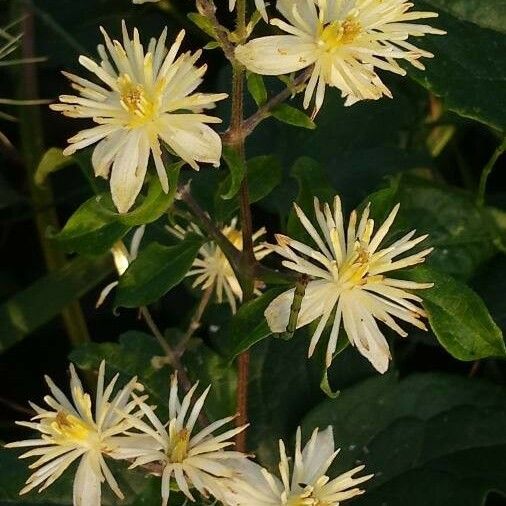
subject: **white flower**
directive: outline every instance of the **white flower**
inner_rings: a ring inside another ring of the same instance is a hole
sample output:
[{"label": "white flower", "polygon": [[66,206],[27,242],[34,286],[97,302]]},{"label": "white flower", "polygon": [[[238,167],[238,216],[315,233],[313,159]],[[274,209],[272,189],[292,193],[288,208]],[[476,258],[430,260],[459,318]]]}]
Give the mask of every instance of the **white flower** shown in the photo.
[{"label": "white flower", "polygon": [[[113,260],[119,277],[121,277],[127,269],[130,263],[136,259],[140,245],[145,229],[145,224],[136,229],[132,237],[129,252],[122,241],[117,241],[110,250],[113,257]],[[96,308],[102,305],[104,301],[112,290],[118,285],[119,281],[114,281],[107,285],[101,292],[96,304]]]},{"label": "white flower", "polygon": [[250,461],[240,463],[239,468],[242,472],[242,478],[234,482],[234,498],[239,506],[337,506],[343,501],[363,493],[363,491],[356,486],[370,479],[372,475],[353,477],[366,466],[362,465],[332,479],[326,473],[339,451],[335,449],[332,427],[329,426],[325,431],[321,432],[315,429],[308,443],[301,451],[301,430],[297,429],[293,466],[290,466],[283,441],[279,440],[280,458],[279,468],[281,479]]},{"label": "white flower", "polygon": [[[237,300],[242,301],[242,290],[238,280],[227,258],[217,244],[211,241],[201,247],[191,269],[185,276],[197,276],[193,283],[193,287],[201,286],[203,290],[215,288],[218,303],[223,303],[223,292],[234,314],[237,309]],[[237,228],[237,218],[233,218],[230,224],[221,229],[223,234],[238,250],[242,251],[243,245],[242,233]],[[187,232],[179,226],[166,228],[175,236],[182,239],[189,231],[202,235],[202,231],[193,223]],[[264,244],[256,244],[253,249],[257,260],[261,260],[272,251]],[[253,242],[257,241],[267,232],[262,228],[253,234]],[[256,287],[255,294],[260,295],[260,291]]]},{"label": "white flower", "polygon": [[52,109],[63,112],[67,116],[79,118],[91,118],[99,125],[80,132],[69,140],[70,145],[63,152],[68,155],[87,146],[98,143],[93,152],[92,161],[96,176],[109,177],[113,200],[119,212],[124,213],[132,206],[142,187],[150,157],[152,156],[163,190],[168,192],[168,178],[162,159],[161,141],[193,168],[198,169],[197,161],[219,165],[222,147],[220,136],[206,123],[220,123],[221,119],[203,114],[204,109],[214,108],[216,101],[226,98],[226,94],[193,93],[202,81],[207,66],[196,67],[195,63],[201,54],[186,52],[176,58],[185,32],[180,32],[171,48],[167,51],[165,44],[167,33],[166,28],[158,40],[151,39],[146,53],[135,28],[132,41],[123,22],[123,44],[111,40],[102,27],[106,47],[99,45],[100,65],[87,57],[80,55],[79,62],[103,82],[99,85],[72,74],[65,73],[81,96],[65,95],[59,97],[62,103],[51,105]]},{"label": "white flower", "polygon": [[329,85],[340,89],[346,105],[365,99],[377,99],[384,95],[391,97],[391,94],[374,69],[387,70],[404,76],[406,72],[397,63],[396,59],[405,59],[418,68],[425,68],[418,60],[422,57],[433,57],[431,53],[417,48],[406,40],[411,36],[422,36],[426,34],[444,34],[445,32],[426,25],[410,23],[418,19],[437,17],[434,12],[409,12],[413,4],[403,0],[278,0],[277,8],[287,21],[272,18],[271,23],[288,34],[257,38],[236,49],[236,56],[250,71],[265,75],[288,74],[315,65],[305,92],[304,107],[308,108],[315,91],[315,114],[320,108],[324,99],[325,87]]},{"label": "white flower", "polygon": [[[279,245],[270,247],[284,258],[283,265],[294,271],[311,276],[313,280],[308,283],[298,318],[297,329],[321,318],[310,342],[309,352],[311,356],[328,321],[334,312],[332,327],[326,353],[326,366],[330,366],[336,346],[342,319],[348,338],[379,372],[383,373],[387,370],[390,357],[388,344],[375,320],[380,320],[403,337],[407,335],[399,326],[392,317],[408,322],[417,327],[427,330],[420,318],[426,314],[420,307],[412,302],[421,302],[420,298],[407,291],[432,287],[432,283],[419,283],[386,277],[385,273],[422,263],[433,247],[400,259],[395,258],[418,245],[427,235],[414,238],[414,230],[383,249],[379,249],[398,212],[398,204],[374,234],[374,221],[369,218],[369,205],[359,218],[355,210],[351,214],[346,235],[344,225],[340,198],[335,196],[333,209],[326,203],[322,210],[318,199],[314,198],[314,210],[321,233],[317,231],[302,210],[295,204],[295,210],[301,223],[317,245],[317,249],[282,235],[275,236]],[[264,312],[272,332],[282,332],[286,329],[294,294],[294,288],[278,296]]]},{"label": "white flower", "polygon": [[[265,21],[268,21],[268,18],[266,10],[265,0],[255,0],[255,4],[256,8],[260,13]],[[236,0],[229,0],[229,9],[231,12],[235,8],[236,2]]]},{"label": "white flower", "polygon": [[234,444],[231,439],[246,427],[240,427],[229,430],[218,435],[212,435],[215,431],[234,419],[234,417],[228,417],[214,422],[193,435],[196,423],[200,414],[210,387],[197,399],[190,412],[191,401],[198,384],[195,384],[180,402],[178,395],[177,375],[172,377],[169,401],[169,421],[165,424],[161,422],[150,406],[140,402],[139,407],[149,420],[148,424],[134,416],[129,417],[133,426],[142,433],[138,435],[130,434],[122,451],[123,458],[136,458],[131,467],[152,463],[159,463],[163,466],[161,485],[162,504],[167,506],[170,490],[170,481],[173,476],[178,487],[189,499],[194,500],[190,488],[194,487],[205,496],[212,495],[219,500],[227,503],[230,479],[236,475],[228,462],[232,460],[246,458],[242,453],[224,449]]},{"label": "white flower", "polygon": [[8,448],[34,447],[19,458],[41,457],[28,467],[36,470],[28,479],[20,495],[40,486],[39,492],[53,483],[68,467],[74,460],[81,458],[74,480],[74,506],[101,506],[101,483],[106,481],[117,496],[124,498],[104,459],[104,455],[116,457],[117,448],[116,437],[127,430],[132,426],[126,417],[131,415],[137,404],[130,399],[133,390],[142,388],[134,378],[112,398],[112,393],[119,375],[116,375],[104,390],[105,363],[102,362],[99,370],[95,408],[93,413],[90,395],[85,393],[73,366],[70,366],[72,403],[48,376],[46,380],[52,395],[47,395],[44,400],[50,408],[46,409],[30,403],[36,413],[31,422],[17,422],[18,424],[40,432],[40,438],[27,440],[6,444]]}]

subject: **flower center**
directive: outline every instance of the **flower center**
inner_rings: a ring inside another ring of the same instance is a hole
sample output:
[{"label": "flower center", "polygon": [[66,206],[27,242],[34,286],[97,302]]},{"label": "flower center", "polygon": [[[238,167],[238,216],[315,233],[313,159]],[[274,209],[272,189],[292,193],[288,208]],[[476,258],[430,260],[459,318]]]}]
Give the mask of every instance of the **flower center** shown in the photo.
[{"label": "flower center", "polygon": [[134,83],[128,74],[123,74],[118,79],[118,85],[120,93],[120,103],[129,116],[128,126],[133,127],[141,126],[153,119],[157,109],[157,98],[150,96],[143,85]]},{"label": "flower center", "polygon": [[348,288],[352,288],[356,286],[365,284],[370,278],[368,274],[370,267],[371,256],[368,250],[361,244],[357,241],[353,251],[350,256],[343,264],[340,269],[339,275],[337,280],[341,286]]},{"label": "flower center", "polygon": [[62,442],[69,442],[71,441],[80,443],[88,439],[90,428],[88,424],[82,420],[74,416],[63,411],[57,413],[55,420],[51,424],[51,428],[54,430],[56,438]]},{"label": "flower center", "polygon": [[326,51],[331,52],[343,45],[352,43],[361,32],[362,31],[362,27],[360,23],[352,17],[348,17],[343,21],[334,21],[323,26],[321,31],[320,40]]},{"label": "flower center", "polygon": [[174,434],[171,438],[167,455],[171,463],[179,463],[183,462],[186,458],[188,454],[188,450],[190,435],[189,431],[186,429],[182,429],[182,430]]}]

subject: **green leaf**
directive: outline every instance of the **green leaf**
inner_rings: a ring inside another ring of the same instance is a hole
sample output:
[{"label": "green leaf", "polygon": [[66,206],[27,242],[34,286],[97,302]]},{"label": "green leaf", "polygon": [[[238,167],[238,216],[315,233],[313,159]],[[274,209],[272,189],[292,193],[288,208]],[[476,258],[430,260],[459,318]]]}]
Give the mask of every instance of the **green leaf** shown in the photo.
[{"label": "green leaf", "polygon": [[245,175],[246,169],[243,161],[237,152],[237,151],[225,147],[223,150],[223,157],[229,169],[230,173],[224,183],[224,191],[220,198],[226,200],[231,200],[238,192]]},{"label": "green leaf", "polygon": [[[366,493],[356,500],[356,504],[376,506],[385,503],[396,506],[407,504],[445,506],[452,504],[471,506],[483,504],[491,489],[506,493],[504,450],[506,446],[506,435],[503,429],[506,418],[506,396],[503,388],[484,382],[448,375],[431,373],[413,375],[399,382],[394,375],[376,376],[350,388],[343,389],[338,399],[324,401],[303,420],[303,431],[307,436],[314,427],[324,428],[331,423],[337,444],[342,449],[332,468],[332,476],[364,463],[368,473],[375,473],[374,478],[365,484]],[[486,463],[477,462],[486,457]]]},{"label": "green leaf", "polygon": [[22,339],[42,325],[48,322],[60,313],[62,309],[100,283],[112,269],[112,264],[110,255],[94,258],[78,257],[59,270],[51,273],[40,279],[26,289],[19,292],[0,306],[0,351],[3,351]]},{"label": "green leaf", "polygon": [[285,290],[277,288],[269,290],[257,298],[242,305],[237,312],[223,328],[219,332],[216,339],[224,356],[231,360],[258,342],[266,338],[272,334],[265,318],[264,312],[272,300]]},{"label": "green leaf", "polygon": [[312,119],[303,112],[298,109],[291,106],[287,104],[281,104],[273,108],[271,112],[274,118],[280,121],[290,125],[312,130],[316,128],[316,124],[314,123]]},{"label": "green leaf", "polygon": [[[504,84],[506,77],[506,62],[504,58],[506,51],[506,34],[485,28],[444,11],[439,11],[440,17],[430,24],[448,32],[446,36],[428,36],[419,42],[420,46],[434,54],[436,58],[426,64],[426,71],[409,68],[409,74],[424,87],[443,99],[445,106],[459,115],[479,121],[502,131],[506,128],[506,88]],[[479,14],[474,6],[480,5],[483,10],[487,7],[495,13],[497,2],[493,0],[466,1],[469,10],[458,7],[450,10],[461,15],[474,11],[471,20],[475,21]],[[420,2],[416,6],[421,10],[433,10],[441,1]]]},{"label": "green leaf", "polygon": [[428,315],[430,325],[442,346],[453,356],[460,360],[470,361],[493,356],[506,357],[506,349],[501,329],[494,322],[481,298],[466,285],[445,274],[425,266],[419,266],[402,273],[402,278],[418,282],[434,282],[434,287],[430,289],[417,291],[418,295],[423,299],[423,305]]},{"label": "green leaf", "polygon": [[216,40],[216,35],[213,24],[211,22],[208,17],[198,13],[191,12],[186,15],[195,25],[212,38]]},{"label": "green leaf", "polygon": [[[247,174],[250,203],[258,202],[270,194],[275,187],[280,184],[283,175],[281,165],[278,159],[273,156],[258,156],[247,161]],[[221,198],[217,198],[215,204],[216,213],[219,219],[225,220],[239,208],[239,199],[237,195],[228,201]],[[221,188],[228,184],[225,180],[220,187],[219,193],[222,193]]]},{"label": "green leaf", "polygon": [[375,193],[364,200],[364,204],[370,201],[372,205],[372,215],[378,224],[383,221],[396,204],[400,203],[399,213],[388,235],[391,240],[416,228],[417,235],[430,234],[423,244],[423,248],[433,246],[434,250],[427,258],[428,265],[464,280],[469,279],[480,267],[497,253],[497,243],[500,237],[500,231],[491,218],[488,210],[477,206],[473,195],[452,187],[405,174],[392,180],[390,187]]},{"label": "green leaf", "polygon": [[267,100],[267,92],[262,76],[254,73],[248,72],[247,79],[247,87],[250,94],[253,98],[257,106],[263,106]]},{"label": "green leaf", "polygon": [[46,151],[39,163],[34,176],[34,180],[37,185],[41,185],[44,184],[48,175],[74,163],[74,159],[71,157],[63,155],[63,150],[53,147]]},{"label": "green leaf", "polygon": [[[298,181],[299,190],[296,202],[309,217],[314,216],[313,205],[313,200],[315,196],[319,198],[323,201],[331,202],[336,193],[322,168],[317,162],[307,157],[297,159],[291,171],[291,175]],[[288,221],[287,230],[288,236],[307,242],[311,240],[292,209]]]},{"label": "green leaf", "polygon": [[83,345],[72,351],[68,358],[82,369],[89,371],[97,371],[102,360],[106,359],[107,374],[112,377],[116,372],[120,374],[122,382],[128,382],[132,377],[137,376],[146,389],[146,393],[150,396],[150,401],[154,403],[163,411],[167,411],[171,369],[166,366],[156,370],[152,364],[152,357],[163,355],[163,350],[153,336],[143,332],[135,331],[128,331],[120,336],[119,343],[106,342],[102,343],[91,342]]},{"label": "green leaf", "polygon": [[110,201],[110,219],[131,226],[137,226],[153,222],[162,216],[174,202],[180,170],[185,162],[180,161],[169,165],[166,169],[168,173],[169,190],[166,194],[162,188],[158,177],[151,177],[147,194],[139,199],[140,203],[130,212],[121,214],[116,212]]},{"label": "green leaf", "polygon": [[88,255],[99,255],[109,250],[114,243],[124,237],[131,227],[117,221],[111,217],[111,212],[106,209],[101,203],[102,200],[110,200],[108,193],[100,196],[91,198],[81,205],[69,219],[65,225],[62,231],[53,236],[56,241],[66,250]]},{"label": "green leaf", "polygon": [[125,273],[121,276],[116,294],[116,305],[126,307],[137,307],[155,302],[172,288],[181,282],[190,268],[204,240],[201,236],[190,235],[177,245],[167,247],[155,242],[151,243],[139,253],[137,257],[130,265]]},{"label": "green leaf", "polygon": [[449,13],[462,20],[472,22],[482,27],[489,28],[502,32],[506,32],[506,3],[502,0],[424,0],[429,4],[435,8]]}]

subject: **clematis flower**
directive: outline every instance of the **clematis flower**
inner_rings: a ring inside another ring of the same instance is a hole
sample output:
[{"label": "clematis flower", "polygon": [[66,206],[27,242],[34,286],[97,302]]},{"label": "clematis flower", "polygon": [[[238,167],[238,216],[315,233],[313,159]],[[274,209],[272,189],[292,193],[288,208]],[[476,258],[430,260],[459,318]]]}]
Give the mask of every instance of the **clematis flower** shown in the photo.
[{"label": "clematis flower", "polygon": [[421,49],[408,42],[409,37],[419,37],[428,34],[446,34],[440,30],[424,24],[411,23],[416,20],[437,17],[437,13],[410,11],[413,3],[401,0],[277,0],[277,9],[285,19],[271,19],[270,23],[280,28],[287,34],[256,38],[237,48],[236,56],[250,71],[264,75],[277,75],[288,74],[314,65],[304,96],[304,107],[308,108],[313,97],[315,97],[315,114],[323,104],[326,86],[337,87],[345,99],[345,106],[366,99],[379,99],[382,95],[392,96],[375,70],[380,69],[403,75],[407,74],[396,60],[405,60],[420,69],[425,68],[419,59],[434,57],[430,52]]},{"label": "clematis flower", "polygon": [[[222,303],[224,293],[233,313],[237,311],[237,301],[242,301],[242,290],[238,280],[226,256],[216,243],[211,241],[203,245],[200,249],[198,255],[186,276],[196,276],[193,287],[201,286],[203,291],[214,287],[218,303]],[[237,228],[237,218],[233,218],[230,224],[222,228],[222,233],[238,250],[242,250],[243,244],[242,233]],[[187,231],[178,226],[167,228],[172,234],[181,239],[190,231],[202,235],[202,231],[193,223]],[[254,245],[255,259],[260,260],[272,252],[264,243]],[[263,227],[252,235],[254,243],[265,235],[266,231]],[[255,295],[262,294],[256,286]]]},{"label": "clematis flower", "polygon": [[301,432],[299,427],[296,436],[295,453],[292,466],[290,466],[283,441],[279,441],[280,460],[279,467],[281,479],[251,461],[239,462],[242,477],[234,482],[234,499],[239,506],[338,506],[341,502],[364,493],[358,486],[370,479],[373,475],[354,476],[366,467],[358,466],[351,470],[334,478],[329,477],[326,473],[339,452],[335,448],[332,428],[328,427],[325,431],[320,432],[316,428],[307,444],[301,450]]},{"label": "clematis flower", "polygon": [[[342,323],[350,341],[372,364],[381,374],[387,371],[390,358],[389,346],[377,323],[377,319],[402,336],[408,335],[396,322],[394,317],[426,331],[426,326],[420,319],[427,315],[418,304],[422,300],[410,291],[433,287],[433,283],[419,283],[389,277],[393,271],[422,263],[433,248],[429,248],[402,258],[396,258],[413,248],[425,239],[427,235],[414,238],[415,231],[410,232],[395,242],[380,248],[383,243],[399,209],[398,204],[374,234],[374,221],[369,218],[369,205],[360,217],[355,210],[351,213],[346,234],[340,199],[335,196],[332,210],[328,203],[321,207],[318,199],[314,198],[314,210],[320,233],[300,208],[295,203],[295,210],[299,220],[317,247],[313,247],[283,235],[276,235],[277,244],[270,247],[284,258],[283,265],[289,269],[309,276],[313,279],[307,285],[297,322],[299,328],[319,319],[309,347],[309,356],[312,355],[325,327],[332,317],[332,326],[326,353],[326,366],[330,367],[336,347],[340,328]],[[285,292],[272,301],[264,313],[272,332],[284,332],[287,326],[294,294],[294,288]]]},{"label": "clematis flower", "polygon": [[191,501],[195,500],[190,488],[194,488],[206,497],[210,494],[227,505],[230,492],[230,479],[236,476],[234,469],[230,464],[231,461],[244,459],[246,455],[225,448],[234,444],[232,438],[246,428],[244,426],[228,430],[218,435],[213,434],[219,429],[233,420],[233,416],[217,420],[199,431],[194,430],[209,391],[210,387],[195,401],[190,411],[190,405],[198,384],[194,385],[180,402],[178,394],[178,384],[177,375],[172,376],[169,400],[169,420],[163,424],[150,406],[143,402],[138,405],[150,423],[145,422],[134,416],[128,417],[132,425],[141,432],[137,435],[130,433],[122,450],[122,458],[135,459],[131,467],[153,463],[161,464],[162,468],[161,492],[163,505],[167,506],[170,493],[170,482],[173,477],[179,488]]},{"label": "clematis flower", "polygon": [[52,395],[47,395],[44,399],[49,408],[43,408],[31,403],[32,407],[36,413],[31,422],[16,422],[40,433],[40,437],[6,444],[6,448],[19,448],[34,447],[19,458],[40,457],[29,467],[35,470],[19,494],[24,494],[37,487],[42,491],[56,481],[75,460],[80,459],[74,480],[73,495],[73,506],[101,506],[101,483],[106,481],[117,496],[123,499],[123,495],[103,456],[117,457],[118,444],[121,440],[116,437],[132,427],[128,417],[135,419],[136,402],[131,399],[132,392],[143,388],[134,378],[113,396],[113,391],[119,375],[116,375],[104,390],[105,361],[99,367],[94,413],[89,394],[85,393],[73,365],[70,365],[71,380],[70,385],[72,401],[68,399],[48,376],[46,380]]},{"label": "clematis flower", "polygon": [[69,139],[69,145],[63,153],[69,155],[82,148],[97,143],[92,158],[95,175],[110,179],[112,198],[119,212],[127,212],[133,204],[142,187],[150,158],[153,159],[163,190],[168,192],[168,178],[162,159],[162,143],[166,143],[171,150],[197,171],[199,162],[219,165],[222,146],[220,136],[207,124],[222,122],[219,118],[206,115],[202,111],[215,107],[215,102],[227,98],[226,94],[213,94],[193,93],[201,83],[207,66],[194,66],[202,51],[194,53],[186,52],[177,57],[185,32],[180,32],[170,50],[166,49],[167,28],[158,39],[151,39],[146,51],[141,43],[138,31],[134,29],[132,40],[123,22],[123,44],[112,40],[102,27],[105,45],[99,45],[100,64],[83,55],[79,59],[80,64],[98,77],[102,83],[98,84],[69,73],[65,73],[80,96],[62,95],[59,99],[61,103],[51,105],[52,109],[74,118],[91,118],[98,126],[82,131]]}]

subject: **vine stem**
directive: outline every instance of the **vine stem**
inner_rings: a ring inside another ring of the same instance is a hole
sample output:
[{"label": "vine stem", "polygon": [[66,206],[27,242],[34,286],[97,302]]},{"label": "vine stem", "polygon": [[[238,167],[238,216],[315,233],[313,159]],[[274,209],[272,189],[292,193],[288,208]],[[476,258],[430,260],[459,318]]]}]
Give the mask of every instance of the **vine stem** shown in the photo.
[{"label": "vine stem", "polygon": [[[243,303],[253,298],[254,286],[254,274],[256,261],[253,249],[253,229],[247,175],[245,173],[239,192],[240,203],[241,229],[243,243],[239,275],[239,279],[243,293]],[[232,106],[230,126],[229,130],[232,138],[231,148],[235,150],[241,161],[245,166],[245,137],[243,133],[244,82],[245,72],[244,67],[238,62],[234,60],[233,65],[232,98]],[[248,422],[248,391],[250,355],[248,350],[238,356],[237,411],[236,426],[245,426]],[[241,42],[247,37],[246,24],[246,0],[236,0],[236,32]],[[242,452],[246,452],[246,433],[244,429],[236,437],[236,450]]]},{"label": "vine stem", "polygon": [[483,170],[480,179],[477,197],[476,202],[478,206],[484,206],[486,187],[488,178],[492,171],[496,163],[506,149],[506,137],[505,137],[495,151]]}]

